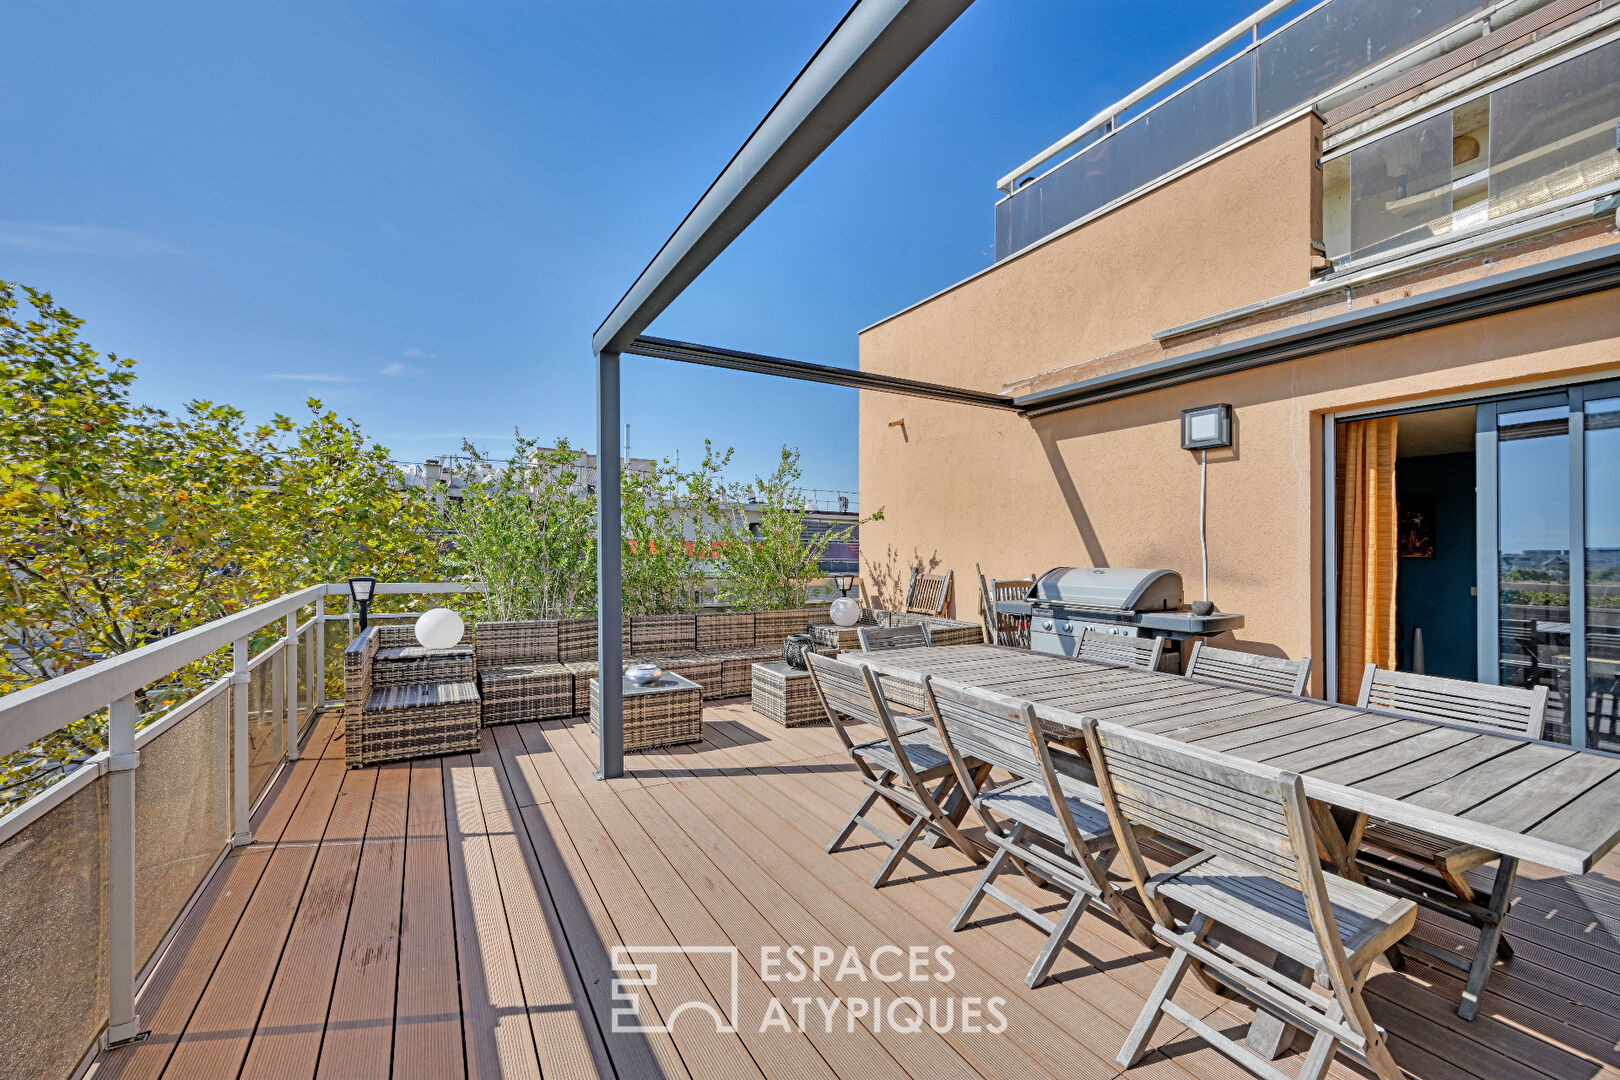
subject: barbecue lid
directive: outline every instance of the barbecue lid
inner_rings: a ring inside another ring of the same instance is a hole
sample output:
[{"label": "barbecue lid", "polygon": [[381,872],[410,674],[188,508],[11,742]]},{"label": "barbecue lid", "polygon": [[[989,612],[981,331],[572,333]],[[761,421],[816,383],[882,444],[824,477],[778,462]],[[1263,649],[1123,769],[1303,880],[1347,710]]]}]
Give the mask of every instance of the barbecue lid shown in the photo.
[{"label": "barbecue lid", "polygon": [[1162,569],[1056,567],[1037,578],[1028,596],[1029,601],[1047,601],[1132,612],[1174,610],[1184,606],[1182,581],[1178,572]]}]

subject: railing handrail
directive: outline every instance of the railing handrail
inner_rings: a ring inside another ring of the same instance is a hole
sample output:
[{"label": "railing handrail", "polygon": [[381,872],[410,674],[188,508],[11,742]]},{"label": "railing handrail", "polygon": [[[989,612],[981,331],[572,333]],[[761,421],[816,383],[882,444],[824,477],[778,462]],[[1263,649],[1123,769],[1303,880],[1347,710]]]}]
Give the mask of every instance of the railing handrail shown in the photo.
[{"label": "railing handrail", "polygon": [[1097,114],[1064,137],[1001,178],[997,184],[998,190],[1011,194],[1019,179],[1070,149],[1114,120],[1121,114],[1246,35],[1253,35],[1260,24],[1295,4],[1298,0],[1273,0],[1259,10],[1125,97]]},{"label": "railing handrail", "polygon": [[[93,662],[83,668],[0,697],[0,757],[21,750],[80,718],[90,716],[114,702],[141,689],[326,596],[348,596],[348,583],[324,583],[307,587],[124,653]],[[376,594],[482,592],[482,582],[377,583]]]}]

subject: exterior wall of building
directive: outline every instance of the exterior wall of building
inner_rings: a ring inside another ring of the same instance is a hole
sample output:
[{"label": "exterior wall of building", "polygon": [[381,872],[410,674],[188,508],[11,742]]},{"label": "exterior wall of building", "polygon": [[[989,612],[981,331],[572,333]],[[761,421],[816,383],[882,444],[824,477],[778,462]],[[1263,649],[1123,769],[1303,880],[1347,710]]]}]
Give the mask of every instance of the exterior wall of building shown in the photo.
[{"label": "exterior wall of building", "polygon": [[[1017,577],[1058,565],[1164,566],[1182,572],[1189,599],[1199,596],[1199,457],[1180,449],[1179,410],[1223,400],[1235,406],[1235,448],[1208,457],[1209,596],[1222,608],[1248,616],[1233,646],[1271,654],[1322,657],[1321,415],[1460,392],[1498,392],[1529,381],[1620,372],[1620,295],[1610,291],[1029,420],[1010,413],[869,393],[861,394],[861,504],[886,516],[862,529],[863,580],[885,605],[900,598],[913,566],[957,572],[954,615],[973,619],[978,611],[974,563],[993,577]],[[1300,288],[1308,282],[1311,229],[1309,125],[1296,125],[865,332],[860,345],[863,369],[988,389],[1150,340],[1152,332]]]}]

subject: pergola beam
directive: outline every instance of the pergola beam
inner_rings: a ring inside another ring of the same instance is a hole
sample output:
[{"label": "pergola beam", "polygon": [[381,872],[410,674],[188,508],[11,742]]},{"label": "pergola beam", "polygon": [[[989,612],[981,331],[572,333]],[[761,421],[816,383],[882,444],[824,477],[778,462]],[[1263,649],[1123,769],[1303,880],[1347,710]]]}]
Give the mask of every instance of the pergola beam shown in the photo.
[{"label": "pergola beam", "polygon": [[637,338],[625,349],[626,353],[780,377],[977,406],[1017,411],[1018,407],[1010,396],[840,367],[793,360],[748,352],[667,339],[643,336]]},{"label": "pergola beam", "polygon": [[721,172],[597,330],[592,341],[594,353],[623,352],[746,227],[778,197],[972,2],[968,0],[858,0]]}]

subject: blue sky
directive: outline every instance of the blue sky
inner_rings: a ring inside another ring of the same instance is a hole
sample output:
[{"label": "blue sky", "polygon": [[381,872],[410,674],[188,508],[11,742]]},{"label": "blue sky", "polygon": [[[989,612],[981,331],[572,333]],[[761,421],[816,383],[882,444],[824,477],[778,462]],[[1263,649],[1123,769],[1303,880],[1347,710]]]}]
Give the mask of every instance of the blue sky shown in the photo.
[{"label": "blue sky", "polygon": [[[847,8],[845,0],[538,3],[60,3],[11,5],[0,77],[0,276],[44,288],[87,322],[91,342],[140,361],[140,397],[167,408],[196,396],[234,403],[259,419],[319,395],[407,461],[458,448],[462,435],[498,452],[512,430],[594,444],[592,330]],[[653,333],[832,364],[856,365],[858,329],[990,263],[995,178],[1249,13],[1242,3],[981,0],[654,325]],[[626,357],[625,415],[637,456],[698,455],[706,437],[737,448],[738,475],[768,467],[782,442],[801,446],[808,485],[858,487],[854,392]]]}]

